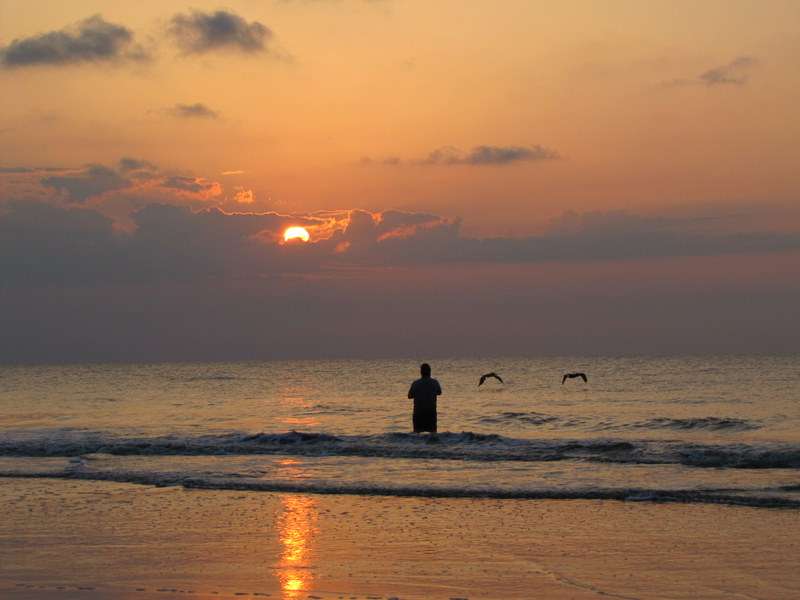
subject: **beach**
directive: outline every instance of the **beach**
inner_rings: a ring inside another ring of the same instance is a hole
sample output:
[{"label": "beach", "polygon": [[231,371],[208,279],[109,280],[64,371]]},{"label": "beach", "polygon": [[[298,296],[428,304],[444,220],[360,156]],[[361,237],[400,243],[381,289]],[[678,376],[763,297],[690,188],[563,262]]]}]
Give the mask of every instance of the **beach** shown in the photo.
[{"label": "beach", "polygon": [[8,478],[0,484],[0,565],[0,596],[14,600],[129,599],[147,600],[180,598],[391,599],[590,599],[595,598],[678,599],[751,598],[788,600],[800,597],[800,521],[795,510],[693,504],[576,500],[507,500],[468,498],[383,497],[331,494],[284,494],[228,490],[199,490],[92,481]]},{"label": "beach", "polygon": [[[429,435],[412,433],[407,387],[415,373],[404,360],[21,366],[0,368],[0,598],[12,600],[172,600],[180,598],[274,598],[284,600],[579,600],[616,598],[631,600],[793,600],[800,597],[800,420],[796,356],[494,358],[490,366],[504,377],[478,385],[486,359],[450,359],[434,363],[444,391],[439,402],[440,432]],[[566,363],[588,374],[588,380],[562,381]]]}]

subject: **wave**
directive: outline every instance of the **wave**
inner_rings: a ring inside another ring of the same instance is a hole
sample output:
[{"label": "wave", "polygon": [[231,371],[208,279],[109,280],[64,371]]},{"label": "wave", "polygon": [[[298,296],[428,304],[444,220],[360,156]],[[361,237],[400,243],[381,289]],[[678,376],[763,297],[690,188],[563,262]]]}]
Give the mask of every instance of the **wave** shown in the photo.
[{"label": "wave", "polygon": [[212,381],[236,381],[243,380],[243,378],[238,376],[220,375],[203,375],[205,376],[179,377],[173,377],[167,378],[173,381],[186,382],[190,383]]},{"label": "wave", "polygon": [[759,429],[761,426],[751,421],[734,418],[719,418],[715,417],[693,418],[677,419],[661,417],[659,418],[653,418],[646,421],[634,424],[632,427],[651,429],[701,430],[714,431],[723,431],[730,430],[741,431]]},{"label": "wave", "polygon": [[[253,433],[234,432],[216,435],[117,438],[73,430],[60,432],[59,436],[0,440],[0,477],[76,479],[215,490],[241,490],[261,492],[371,495],[376,496],[515,499],[614,500],[633,502],[696,502],[759,507],[800,509],[800,489],[792,469],[800,469],[800,444],[787,442],[718,444],[612,438],[524,439],[470,432],[423,435],[402,432],[367,435],[338,435],[317,432]],[[283,465],[286,456],[304,457],[303,464],[314,465],[306,478],[287,478],[268,465]],[[516,478],[505,475],[528,470],[516,462],[562,461],[558,464],[543,466],[543,471],[559,473],[557,479],[522,476]],[[663,464],[698,469],[697,474],[681,479],[659,479],[659,473],[676,473],[675,469],[660,469]],[[782,469],[791,471],[751,473],[730,470],[730,477],[714,474],[720,469]],[[636,487],[633,481],[644,481],[642,467],[654,466],[653,479]],[[396,459],[420,459],[443,461],[435,465],[414,460],[404,462]],[[410,474],[419,470],[437,475],[419,478]],[[335,465],[333,477],[326,465]],[[602,469],[590,463],[606,463]],[[485,470],[487,477],[473,476]],[[386,478],[387,469],[396,476]],[[220,462],[216,457],[231,457]]]},{"label": "wave", "polygon": [[580,427],[587,427],[595,431],[612,431],[622,429],[632,430],[636,429],[657,430],[695,431],[726,432],[737,432],[761,429],[764,425],[754,421],[736,418],[705,417],[681,418],[655,417],[647,420],[621,424],[614,421],[602,421],[592,425],[590,418],[575,416],[564,417],[551,415],[531,411],[529,412],[504,412],[497,415],[482,417],[478,422],[489,425],[516,423],[535,426],[546,426],[552,429],[566,429]]},{"label": "wave", "polygon": [[495,417],[484,417],[479,420],[483,423],[492,424],[517,421],[523,423],[533,425],[542,425],[552,423],[556,423],[562,420],[560,417],[534,412],[505,412]]},{"label": "wave", "polygon": [[762,489],[662,489],[613,487],[532,488],[513,489],[496,487],[441,486],[418,484],[390,485],[364,482],[338,483],[327,481],[304,481],[300,482],[249,480],[238,477],[208,477],[185,473],[167,473],[127,470],[97,471],[84,470],[77,466],[71,469],[20,471],[0,471],[0,478],[38,478],[99,481],[166,487],[179,486],[190,489],[286,493],[410,497],[502,499],[535,500],[539,499],[562,500],[607,500],[631,502],[670,503],[709,503],[760,508],[800,509],[797,485]]},{"label": "wave", "polygon": [[120,456],[243,455],[353,456],[387,458],[416,458],[486,462],[497,461],[580,461],[644,465],[671,464],[705,468],[768,469],[800,469],[800,444],[785,442],[710,444],[681,441],[633,440],[614,438],[549,439],[523,439],[469,432],[423,435],[408,433],[387,433],[371,435],[340,435],[292,431],[284,433],[234,433],[188,437],[114,438],[74,432],[62,436],[0,441],[0,456],[15,457],[73,457],[100,453]]}]

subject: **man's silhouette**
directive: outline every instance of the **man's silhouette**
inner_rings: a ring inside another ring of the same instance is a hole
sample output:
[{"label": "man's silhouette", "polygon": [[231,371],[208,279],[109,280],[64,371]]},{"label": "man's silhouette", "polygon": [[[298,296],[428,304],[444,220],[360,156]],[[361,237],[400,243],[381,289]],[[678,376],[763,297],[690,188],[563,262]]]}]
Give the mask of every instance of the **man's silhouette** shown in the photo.
[{"label": "man's silhouette", "polygon": [[431,368],[429,364],[423,362],[420,366],[421,377],[412,383],[408,393],[408,398],[414,400],[413,407],[413,431],[419,433],[426,432],[437,433],[437,396],[442,394],[441,386],[438,381],[431,377]]}]

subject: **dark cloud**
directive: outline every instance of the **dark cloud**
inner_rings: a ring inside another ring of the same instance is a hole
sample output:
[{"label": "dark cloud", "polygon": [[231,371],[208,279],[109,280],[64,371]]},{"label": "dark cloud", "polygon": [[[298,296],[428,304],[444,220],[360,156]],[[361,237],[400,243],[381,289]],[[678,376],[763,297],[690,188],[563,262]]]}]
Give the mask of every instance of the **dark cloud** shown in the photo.
[{"label": "dark cloud", "polygon": [[421,164],[432,165],[453,165],[457,164],[478,165],[502,165],[516,162],[545,160],[561,158],[558,154],[538,145],[530,146],[507,146],[503,147],[482,145],[474,148],[467,155],[453,147],[445,147],[431,152],[427,158],[417,162]]},{"label": "dark cloud", "polygon": [[[0,217],[0,281],[5,283],[194,281],[293,273],[308,275],[335,269],[471,265],[601,261],[649,258],[793,252],[800,252],[800,235],[744,233],[732,235],[681,234],[678,221],[643,218],[624,211],[580,214],[568,212],[553,221],[546,235],[513,238],[469,238],[460,233],[461,220],[395,210],[377,214],[360,210],[324,215],[291,216],[274,213],[227,213],[215,208],[194,211],[184,206],[150,204],[130,215],[136,228],[128,232],[118,232],[112,220],[94,210],[28,202],[11,204],[7,213]],[[290,225],[304,225],[312,234],[312,242],[283,244],[282,233]]]},{"label": "dark cloud", "polygon": [[[214,208],[194,211],[184,206],[150,204],[132,214],[136,229],[121,232],[110,218],[84,207],[18,200],[0,215],[0,314],[4,315],[0,349],[0,363],[157,360],[215,360],[412,355],[424,339],[426,355],[624,354],[685,352],[796,351],[798,279],[784,276],[797,270],[800,236],[744,234],[735,236],[680,235],[673,220],[648,219],[629,213],[564,213],[544,236],[480,239],[463,237],[458,220],[397,210],[376,214],[360,210],[311,215],[229,214]],[[311,243],[281,243],[280,234],[289,225],[303,225],[313,232]],[[624,260],[598,265],[601,260],[681,256],[704,255],[698,262]]]},{"label": "dark cloud", "polygon": [[[52,175],[44,171],[19,170],[16,178],[39,181],[41,194],[6,194],[0,228],[3,258],[0,279],[5,284],[32,282],[158,282],[168,280],[195,281],[235,277],[252,278],[288,273],[315,277],[326,271],[406,267],[572,262],[650,258],[800,252],[800,235],[748,232],[725,234],[708,222],[724,220],[728,215],[687,218],[644,217],[624,210],[584,212],[567,211],[552,220],[543,234],[523,237],[474,238],[462,235],[460,219],[400,210],[375,213],[364,210],[323,211],[301,215],[282,215],[275,213],[240,212],[243,205],[227,196],[219,182],[185,174],[166,174],[148,160],[125,157],[114,168],[96,164]],[[311,235],[310,242],[284,243],[282,234],[287,226],[305,226]],[[212,204],[231,208],[234,212],[208,207]]]},{"label": "dark cloud", "polygon": [[79,208],[64,208],[36,202],[17,202],[11,204],[9,212],[0,218],[0,282],[6,283],[41,284],[78,284],[97,281],[111,281],[120,273],[128,271],[125,254],[113,226],[113,221],[96,211]]},{"label": "dark cloud", "polygon": [[644,218],[624,210],[618,210],[605,212],[599,211],[580,213],[571,210],[567,210],[558,217],[551,220],[548,230],[548,235],[612,235],[635,231],[645,233],[654,232],[668,227],[673,223],[668,220],[660,218]]},{"label": "dark cloud", "polygon": [[580,214],[567,211],[563,216],[553,220],[546,235],[511,238],[468,238],[460,233],[461,220],[424,215],[408,216],[421,219],[410,227],[398,227],[388,235],[379,229],[379,221],[370,221],[365,213],[341,234],[343,240],[351,242],[338,258],[362,264],[406,265],[506,263],[573,262],[690,256],[710,256],[743,253],[800,252],[800,235],[747,233],[729,235],[689,234],[683,231],[686,223],[676,220],[640,217],[624,211]]},{"label": "dark cloud", "polygon": [[194,10],[187,14],[176,14],[170,21],[169,33],[174,37],[182,51],[187,54],[199,54],[216,50],[231,50],[249,53],[258,53],[266,50],[266,46],[272,36],[271,30],[259,22],[248,23],[240,16],[230,11],[220,10],[210,13]]},{"label": "dark cloud", "polygon": [[190,281],[278,272],[284,267],[273,257],[275,246],[270,247],[259,241],[258,234],[264,231],[283,231],[289,224],[290,218],[273,213],[259,214],[228,214],[213,208],[195,212],[187,207],[152,204],[132,215],[137,228],[130,236],[128,246],[144,280]]},{"label": "dark cloud", "polygon": [[709,86],[718,85],[742,85],[744,84],[751,69],[758,64],[757,58],[749,56],[743,56],[737,58],[723,66],[717,67],[705,72],[699,76],[700,80]]},{"label": "dark cloud", "polygon": [[288,255],[283,262],[276,260],[277,242],[267,246],[257,235],[265,230],[281,232],[294,221],[291,217],[274,214],[227,214],[215,209],[195,211],[183,206],[151,204],[131,215],[137,229],[131,232],[119,231],[112,220],[95,210],[81,207],[61,207],[31,201],[10,203],[8,212],[0,217],[0,284],[42,284],[133,283],[175,281],[192,281],[276,272],[292,267],[294,259]]},{"label": "dark cloud", "polygon": [[115,170],[105,166],[96,164],[89,164],[84,171],[71,174],[48,177],[41,180],[42,185],[66,192],[68,202],[77,203],[83,203],[87,199],[94,196],[98,196],[106,192],[128,188],[133,185],[131,181],[123,177]]},{"label": "dark cloud", "polygon": [[62,172],[66,169],[59,167],[29,168],[22,167],[0,167],[0,173],[13,174],[27,174],[34,173],[57,172]]},{"label": "dark cloud", "polygon": [[156,166],[148,161],[127,157],[125,157],[119,160],[121,170],[125,171],[148,170],[156,170]]},{"label": "dark cloud", "polygon": [[522,161],[530,161],[554,159],[560,158],[559,155],[540,146],[521,147],[519,146],[497,147],[483,145],[475,148],[461,161],[467,164],[481,165],[504,164]]},{"label": "dark cloud", "polygon": [[[560,155],[539,145],[525,146],[499,146],[481,145],[473,148],[470,152],[466,153],[453,146],[446,146],[430,152],[427,158],[409,161],[413,164],[422,165],[474,165],[478,166],[493,165],[503,165],[521,162],[560,159]],[[368,157],[363,157],[359,160],[362,165],[369,166],[377,164],[381,165],[398,166],[404,164],[401,159],[394,157],[379,160],[375,160]]]},{"label": "dark cloud", "polygon": [[710,69],[696,77],[690,78],[678,78],[668,81],[663,82],[661,85],[665,87],[680,87],[702,85],[710,87],[724,85],[729,85],[740,86],[744,85],[751,71],[759,64],[759,60],[755,57],[749,56],[743,56],[735,59],[724,65]]},{"label": "dark cloud", "polygon": [[201,103],[196,103],[194,104],[177,104],[169,110],[170,114],[177,117],[184,118],[209,118],[213,119],[219,117],[219,113],[210,108],[206,105]]},{"label": "dark cloud", "polygon": [[375,159],[365,156],[358,161],[362,166],[382,165],[397,166],[403,164],[402,158],[394,157],[389,157],[382,159]]},{"label": "dark cloud", "polygon": [[406,211],[392,210],[388,210],[381,213],[378,223],[382,234],[389,234],[404,230],[410,227],[415,227],[438,223],[443,221],[442,217],[430,214],[420,213],[411,213]]},{"label": "dark cloud", "polygon": [[[29,174],[27,188],[34,192],[36,187],[34,180],[44,187],[39,189],[42,195],[48,187],[56,191],[67,204],[86,204],[89,199],[94,199],[94,204],[114,204],[113,211],[117,218],[125,218],[131,211],[153,202],[166,203],[177,203],[184,205],[207,206],[209,201],[220,196],[224,192],[219,182],[196,176],[162,173],[157,166],[147,160],[125,157],[120,160],[116,168],[98,164],[90,164],[80,169],[62,170],[56,175],[47,176],[47,170],[20,171],[20,177]],[[22,197],[17,193],[6,198]],[[47,192],[51,197],[53,192]]]},{"label": "dark cloud", "polygon": [[15,40],[0,50],[0,63],[5,68],[13,68],[48,65],[61,66],[83,63],[96,63],[120,61],[142,61],[150,58],[140,45],[134,44],[134,32],[123,26],[107,22],[98,14],[67,28],[27,38]]},{"label": "dark cloud", "polygon": [[212,197],[220,194],[221,190],[219,183],[198,177],[182,176],[171,176],[164,179],[160,184],[161,187],[174,189],[194,195],[202,197]]},{"label": "dark cloud", "polygon": [[120,171],[126,173],[136,173],[137,175],[158,173],[158,167],[149,161],[126,157],[119,160]]},{"label": "dark cloud", "polygon": [[[392,265],[414,263],[421,261],[435,262],[439,259],[435,256],[422,257],[425,253],[424,238],[439,238],[436,234],[431,235],[430,231],[442,231],[455,223],[456,231],[459,223],[433,215],[393,210],[375,214],[362,210],[352,210],[339,221],[340,225],[339,229],[334,229],[330,237],[317,243],[329,257],[331,262],[341,262],[366,266]],[[442,253],[439,258],[448,259],[448,253]],[[434,254],[445,249],[441,247],[434,250]]]}]

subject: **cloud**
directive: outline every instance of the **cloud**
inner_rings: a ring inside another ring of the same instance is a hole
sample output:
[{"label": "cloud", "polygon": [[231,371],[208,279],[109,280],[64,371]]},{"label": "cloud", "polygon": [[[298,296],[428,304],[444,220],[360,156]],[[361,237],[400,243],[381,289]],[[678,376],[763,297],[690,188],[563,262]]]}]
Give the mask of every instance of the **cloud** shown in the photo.
[{"label": "cloud", "polygon": [[135,211],[151,203],[176,204],[198,209],[214,205],[233,207],[248,199],[248,194],[244,192],[235,196],[223,194],[223,185],[215,180],[172,171],[165,172],[150,161],[125,156],[114,165],[90,164],[80,168],[54,168],[20,169],[8,168],[4,188],[0,197],[0,212],[12,200],[37,199],[54,205],[63,204],[69,206],[80,205],[93,208],[114,219],[118,228],[129,229],[133,227],[130,215]]},{"label": "cloud", "polygon": [[[641,217],[626,211],[579,213],[568,211],[553,220],[546,234],[514,238],[473,238],[462,235],[460,220],[430,214],[391,210],[378,213],[356,210],[300,215],[269,213],[226,212],[214,207],[195,211],[187,206],[149,203],[130,215],[135,227],[128,231],[119,230],[112,219],[93,209],[71,205],[60,206],[32,201],[16,201],[0,217],[0,280],[5,285],[38,283],[132,283],[174,281],[207,281],[236,278],[258,278],[290,274],[317,277],[325,273],[404,267],[568,262],[572,263],[650,258],[800,252],[800,234],[741,233],[733,235],[686,233],[677,220]],[[311,242],[283,245],[282,232],[291,225],[301,225],[311,232]],[[203,193],[186,180],[179,183],[194,193]]]},{"label": "cloud", "polygon": [[177,117],[184,118],[209,118],[214,119],[219,117],[219,113],[210,108],[206,104],[198,103],[188,105],[179,103],[169,110],[170,114]]},{"label": "cloud", "polygon": [[538,145],[527,147],[516,146],[496,147],[483,145],[474,148],[471,153],[460,161],[466,164],[481,165],[493,165],[524,161],[533,161],[555,159],[560,158],[559,155]]},{"label": "cloud", "polygon": [[[115,281],[140,282],[170,279],[200,281],[230,277],[260,278],[278,273],[316,277],[325,272],[403,267],[571,262],[716,255],[800,252],[800,235],[767,232],[713,227],[730,215],[691,217],[646,217],[625,210],[580,212],[568,210],[553,218],[542,234],[519,237],[476,238],[463,235],[459,218],[401,210],[370,211],[358,209],[336,210],[299,214],[261,213],[253,191],[237,183],[226,189],[219,181],[182,173],[164,172],[145,159],[125,157],[113,167],[96,164],[54,174],[46,170],[8,169],[13,185],[6,186],[0,198],[1,281],[8,285],[16,282]],[[308,243],[284,244],[282,233],[288,226],[304,226],[312,238]],[[83,261],[97,273],[83,273],[81,265],[64,266],[64,257],[81,257],[88,247],[99,257]]]},{"label": "cloud", "polygon": [[169,176],[160,183],[161,187],[174,189],[188,194],[197,197],[205,199],[220,195],[222,191],[219,183],[199,177],[181,176]]},{"label": "cloud", "polygon": [[243,18],[232,12],[224,10],[209,13],[193,10],[188,14],[176,14],[170,21],[169,33],[175,40],[185,54],[200,54],[217,50],[230,50],[248,53],[259,53],[264,51],[273,34],[270,29],[258,22],[247,23]]},{"label": "cloud", "polygon": [[0,50],[0,64],[6,69],[39,66],[65,66],[84,63],[94,63],[149,60],[149,55],[140,45],[134,44],[134,34],[126,27],[107,22],[99,15],[95,15],[64,29],[22,39],[16,39]]},{"label": "cloud", "polygon": [[695,78],[678,78],[661,84],[666,87],[679,87],[697,85],[705,85],[709,87],[723,85],[731,85],[742,86],[746,82],[751,70],[759,64],[759,60],[755,57],[751,56],[741,56],[724,65],[707,70]]},{"label": "cloud", "polygon": [[102,195],[106,192],[131,187],[132,181],[123,177],[113,169],[99,164],[91,164],[86,166],[85,170],[72,174],[54,176],[42,179],[41,184],[66,193],[68,202],[77,203],[82,203],[91,197]]},{"label": "cloud", "polygon": [[434,215],[394,210],[388,210],[377,214],[362,210],[352,210],[345,216],[340,218],[330,230],[329,237],[319,244],[330,252],[332,261],[341,261],[362,266],[384,264],[392,265],[402,263],[407,259],[392,255],[394,251],[407,244],[418,245],[427,230],[447,228],[458,222]]},{"label": "cloud", "polygon": [[152,163],[146,160],[142,160],[128,157],[125,157],[119,160],[119,172],[129,178],[143,182],[160,178],[158,167]]},{"label": "cloud", "polygon": [[389,157],[381,159],[375,159],[365,156],[360,158],[359,163],[363,166],[381,165],[396,166],[403,164],[402,158],[394,157]]},{"label": "cloud", "polygon": [[69,209],[38,202],[16,202],[11,204],[9,212],[0,218],[0,281],[11,283],[79,284],[91,281],[108,281],[113,279],[126,262],[122,247],[116,237],[112,220],[93,210],[82,209]]},{"label": "cloud", "polygon": [[[150,52],[134,41],[134,32],[125,26],[108,22],[99,14],[58,30],[14,40],[8,45],[0,48],[0,68],[8,69],[41,66],[66,66],[89,63],[149,62],[153,58]],[[180,13],[171,17],[167,33],[177,44],[184,54],[190,55],[225,50],[254,54],[264,52],[273,36],[271,29],[256,21],[248,22],[232,11],[222,10],[211,12],[193,10],[187,14]],[[216,117],[216,112],[201,104],[187,105],[179,104],[173,110],[180,116],[186,117],[193,116]]]},{"label": "cloud", "polygon": [[538,145],[530,146],[507,146],[503,147],[483,145],[474,147],[467,155],[453,147],[444,147],[430,153],[427,158],[416,162],[420,164],[427,165],[456,165],[460,164],[473,165],[503,165],[517,162],[559,159],[559,155]]},{"label": "cloud", "polygon": [[673,223],[668,220],[661,218],[643,218],[624,210],[618,210],[605,212],[599,211],[580,213],[571,210],[567,210],[558,217],[551,219],[547,232],[550,235],[610,235],[623,234],[632,232],[651,233],[668,227]]},{"label": "cloud", "polygon": [[[504,165],[522,162],[561,159],[560,155],[539,145],[523,146],[499,146],[481,145],[473,148],[470,152],[466,153],[453,146],[446,146],[430,152],[426,158],[409,161],[417,165],[471,165],[475,166],[498,165]],[[392,166],[398,166],[404,164],[401,159],[394,157],[378,160],[374,160],[368,157],[362,157],[359,162],[366,167],[376,164]]]},{"label": "cloud", "polygon": [[0,167],[0,173],[13,174],[28,174],[33,173],[56,172],[60,172],[65,170],[59,167],[32,168],[20,167]]},{"label": "cloud", "polygon": [[252,190],[246,188],[242,186],[235,186],[233,200],[240,204],[252,204],[255,200],[255,196]]},{"label": "cloud", "polygon": [[125,157],[119,160],[121,171],[146,171],[150,172],[157,171],[157,167],[149,161]]},{"label": "cloud", "polygon": [[129,262],[137,267],[136,275],[146,281],[194,281],[246,275],[256,275],[280,271],[284,266],[272,257],[277,245],[267,246],[256,236],[263,231],[283,232],[291,218],[273,213],[229,214],[213,208],[196,211],[184,206],[151,204],[132,214],[136,229],[127,236],[126,247],[131,256]]},{"label": "cloud", "polygon": [[743,56],[737,58],[723,66],[717,67],[705,72],[699,76],[700,80],[709,86],[720,85],[742,85],[744,84],[751,69],[758,64],[758,60],[750,56]]},{"label": "cloud", "polygon": [[195,211],[185,206],[149,204],[131,215],[137,227],[132,231],[119,231],[112,220],[94,209],[70,206],[56,206],[42,202],[18,201],[10,203],[8,212],[0,217],[0,280],[1,284],[61,284],[138,283],[172,281],[205,281],[223,277],[235,277],[241,274],[256,275],[294,268],[291,255],[281,261],[274,260],[273,255],[279,248],[276,242],[268,246],[257,234],[269,231],[281,232],[296,219],[274,213],[258,214],[227,214],[215,208]]}]

